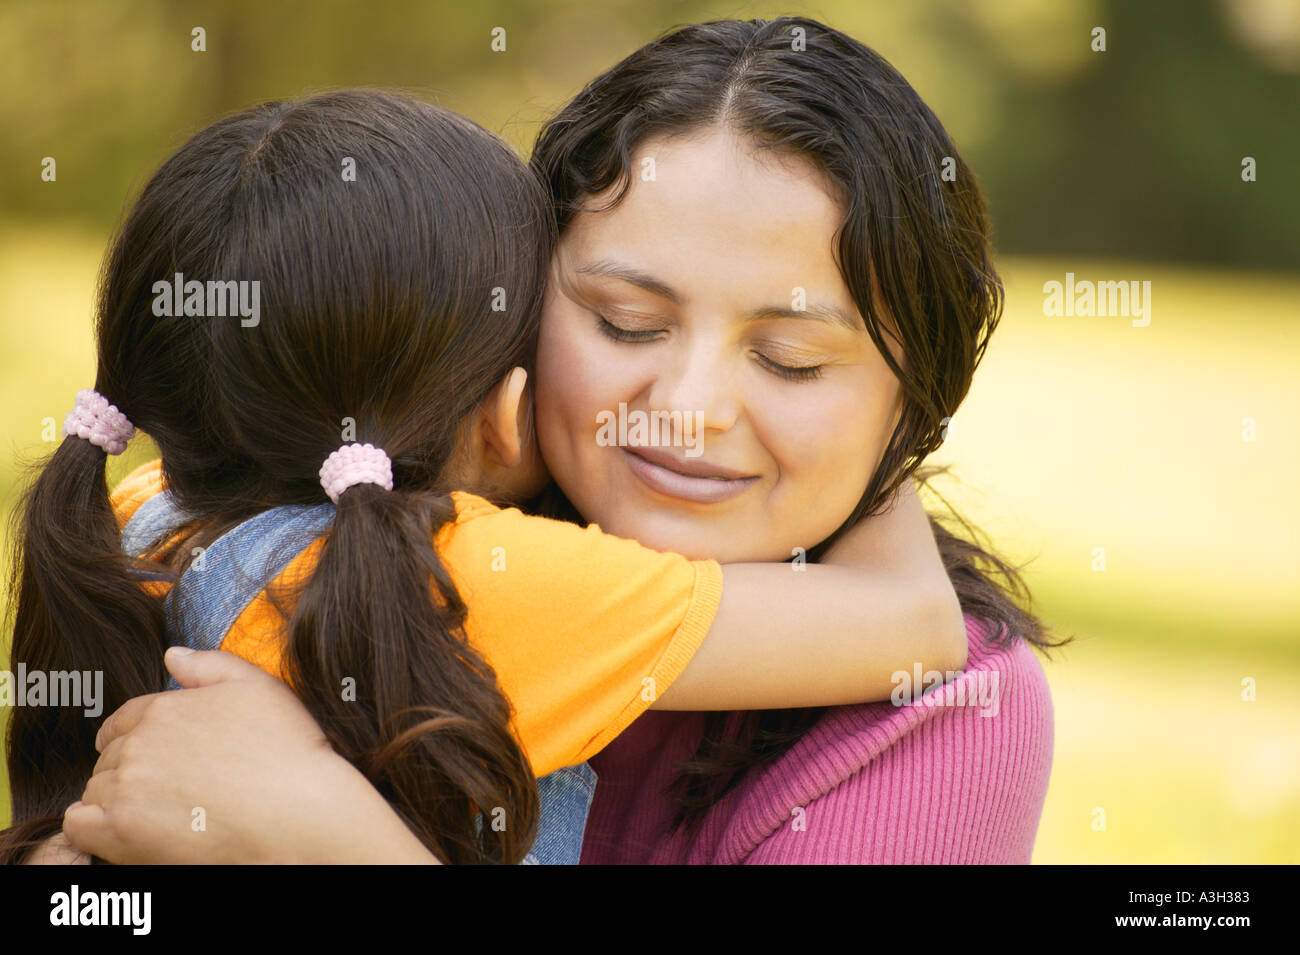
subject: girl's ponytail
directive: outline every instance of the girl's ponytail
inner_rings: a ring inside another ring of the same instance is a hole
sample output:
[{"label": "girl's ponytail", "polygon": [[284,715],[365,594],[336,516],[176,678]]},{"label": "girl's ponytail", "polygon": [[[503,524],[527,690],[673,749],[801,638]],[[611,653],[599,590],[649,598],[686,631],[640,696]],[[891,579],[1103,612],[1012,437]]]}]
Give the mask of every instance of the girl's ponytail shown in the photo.
[{"label": "girl's ponytail", "polygon": [[[10,585],[13,632],[10,671],[25,684],[35,675],[46,692],[11,709],[7,749],[13,826],[0,834],[0,862],[19,862],[36,844],[59,830],[65,808],[80,798],[97,758],[93,740],[103,719],[129,698],[163,689],[165,677],[161,658],[166,645],[163,612],[157,599],[143,590],[120,543],[120,531],[110,504],[106,480],[106,443],[121,450],[111,439],[98,443],[69,433],[35,477],[17,512]],[[63,691],[76,686],[72,700],[63,699]],[[29,697],[28,686],[15,687],[15,692]]]},{"label": "girl's ponytail", "polygon": [[433,853],[448,862],[520,862],[536,834],[537,786],[528,761],[509,729],[511,713],[490,666],[468,644],[463,627],[467,609],[432,544],[441,528],[456,517],[451,497],[426,491],[390,492],[372,484],[359,484],[338,497],[336,518],[311,577],[300,592],[291,626],[284,674],[338,751],[359,767]]}]

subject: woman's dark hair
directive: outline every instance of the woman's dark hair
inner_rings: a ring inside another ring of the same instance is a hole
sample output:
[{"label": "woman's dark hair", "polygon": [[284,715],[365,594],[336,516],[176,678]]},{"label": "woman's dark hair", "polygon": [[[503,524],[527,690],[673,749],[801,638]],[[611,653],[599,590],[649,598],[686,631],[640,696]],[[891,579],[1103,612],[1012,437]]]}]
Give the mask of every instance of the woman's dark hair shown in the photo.
[{"label": "woman's dark hair", "polygon": [[[884,507],[903,479],[929,480],[938,470],[920,465],[943,441],[946,425],[966,395],[1002,309],[1004,289],[992,263],[989,219],[982,191],[937,118],[895,68],[865,45],[812,19],[785,17],[770,21],[718,21],[679,28],[644,46],[592,81],[540,130],[530,164],[550,192],[561,234],[595,196],[611,188],[609,209],[626,195],[634,150],[648,140],[723,125],[759,147],[799,157],[820,170],[839,195],[845,214],[837,239],[841,271],[872,339],[902,384],[903,412],[878,468],[854,511],[837,532],[808,554],[816,560],[843,530]],[[825,713],[824,708],[709,715],[702,745],[680,776],[678,825],[694,823],[751,769],[777,759]],[[1042,648],[1058,645],[1027,606],[1030,598],[1017,569],[980,544],[974,529],[953,512],[969,536],[960,536],[931,516],[938,547],[964,611],[989,623],[997,643],[1022,639]],[[895,330],[905,359],[900,367],[883,340]]]},{"label": "woman's dark hair", "polygon": [[[317,470],[343,442],[370,442],[392,458],[394,491],[359,484],[343,493],[314,571],[301,587],[288,626],[284,672],[337,751],[358,766],[430,850],[447,862],[520,861],[535,833],[538,795],[531,767],[510,728],[511,710],[488,663],[465,641],[465,606],[432,543],[456,510],[441,477],[472,413],[514,365],[530,366],[555,229],[543,190],[506,143],[454,112],[378,91],[341,91],[250,108],[205,128],[166,161],[144,188],[105,259],[98,305],[98,368],[95,387],[159,445],[166,485],[199,532],[182,549],[267,508],[325,502]],[[161,601],[141,588],[139,571],[175,573],[185,564],[175,545],[146,562],[124,556],[106,484],[104,450],[68,436],[36,476],[20,512],[14,578],[13,659],[32,669],[104,672],[103,716],[132,697],[164,689],[162,654],[168,644]],[[66,707],[19,707],[13,713],[7,742],[14,825],[2,841],[4,856],[13,861],[58,827],[65,806],[79,798],[94,765],[98,720]],[[155,282],[185,279],[259,282],[260,319],[154,315]],[[349,677],[356,700],[342,698]]]}]

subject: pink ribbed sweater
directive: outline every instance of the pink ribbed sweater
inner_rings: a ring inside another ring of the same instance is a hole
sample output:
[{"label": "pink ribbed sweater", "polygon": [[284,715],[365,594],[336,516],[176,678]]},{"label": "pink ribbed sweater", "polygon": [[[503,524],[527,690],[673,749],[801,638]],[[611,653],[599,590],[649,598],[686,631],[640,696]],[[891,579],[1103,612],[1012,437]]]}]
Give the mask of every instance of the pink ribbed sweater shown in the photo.
[{"label": "pink ribbed sweater", "polygon": [[1047,682],[1032,649],[1021,640],[1002,650],[986,642],[986,625],[967,616],[969,659],[961,677],[902,707],[886,702],[834,708],[773,766],[751,775],[709,812],[694,841],[666,830],[673,806],[662,790],[674,777],[676,763],[692,756],[702,731],[703,714],[651,711],[590,762],[600,777],[584,840],[582,864],[1003,863],[1029,863],[1045,797],[1053,750],[1053,713]]}]

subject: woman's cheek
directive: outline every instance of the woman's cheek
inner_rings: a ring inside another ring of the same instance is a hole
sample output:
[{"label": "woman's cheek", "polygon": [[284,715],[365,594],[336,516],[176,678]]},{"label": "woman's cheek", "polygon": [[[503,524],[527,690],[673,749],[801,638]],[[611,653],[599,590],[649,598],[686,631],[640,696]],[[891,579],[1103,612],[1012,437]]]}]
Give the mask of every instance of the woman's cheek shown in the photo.
[{"label": "woman's cheek", "polygon": [[539,343],[537,409],[538,435],[541,454],[557,480],[574,469],[574,456],[581,450],[582,436],[574,433],[573,424],[580,417],[580,406],[584,398],[583,389],[575,384],[571,376],[566,377],[565,369],[581,368],[576,363],[578,358],[554,321],[543,325],[543,333]]},{"label": "woman's cheek", "polygon": [[861,412],[842,389],[818,382],[784,384],[768,389],[760,396],[751,397],[749,411],[757,433],[786,476],[816,475],[836,457],[844,453],[846,446],[863,437],[857,427]]},{"label": "woman's cheek", "polygon": [[820,395],[812,396],[816,388],[809,387],[810,398],[799,403],[789,399],[783,408],[774,408],[766,440],[780,466],[782,478],[803,502],[815,503],[817,512],[851,511],[868,483],[881,440],[880,428],[859,392],[841,388],[825,388]]}]

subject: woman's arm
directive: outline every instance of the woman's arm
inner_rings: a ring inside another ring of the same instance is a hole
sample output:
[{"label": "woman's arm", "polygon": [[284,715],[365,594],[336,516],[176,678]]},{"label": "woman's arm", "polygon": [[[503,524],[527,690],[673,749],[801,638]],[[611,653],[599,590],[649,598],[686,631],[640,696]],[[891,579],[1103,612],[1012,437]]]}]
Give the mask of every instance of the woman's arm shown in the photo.
[{"label": "woman's arm", "polygon": [[651,708],[674,710],[746,710],[846,704],[888,699],[896,684],[897,671],[957,672],[966,664],[967,636],[961,608],[946,572],[913,481],[902,483],[890,511],[860,522],[838,541],[823,564],[725,564],[722,601],[706,639],[674,682],[658,698]]},{"label": "woman's arm", "polygon": [[167,667],[187,689],[135,698],[114,712],[103,724],[96,744],[102,754],[83,797],[65,813],[64,833],[76,848],[118,864],[184,863],[438,863],[363,775],[331,749],[315,721],[287,686],[251,664],[225,652],[196,652],[181,656],[174,647],[166,656]]}]

